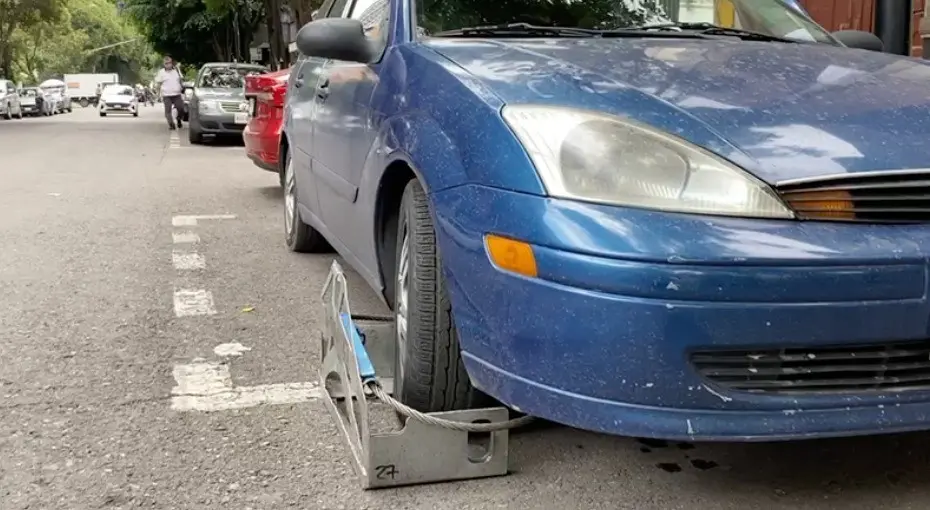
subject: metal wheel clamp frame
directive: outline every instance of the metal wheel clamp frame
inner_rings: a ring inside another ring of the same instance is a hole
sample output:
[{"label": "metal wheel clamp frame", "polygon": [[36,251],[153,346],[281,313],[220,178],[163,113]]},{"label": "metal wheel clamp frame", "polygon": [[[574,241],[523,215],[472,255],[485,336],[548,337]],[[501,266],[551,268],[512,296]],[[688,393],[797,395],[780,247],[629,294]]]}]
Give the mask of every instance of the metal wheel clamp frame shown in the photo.
[{"label": "metal wheel clamp frame", "polygon": [[[324,310],[322,340],[322,361],[320,379],[324,403],[332,414],[349,448],[357,474],[364,489],[370,489],[507,475],[508,469],[508,429],[491,431],[480,456],[474,454],[475,447],[469,444],[469,432],[427,423],[423,421],[454,423],[460,427],[469,424],[508,422],[509,411],[503,407],[421,414],[409,417],[401,430],[383,433],[372,432],[369,421],[369,398],[374,398],[373,386],[386,398],[392,393],[395,339],[394,320],[388,317],[352,316],[349,305],[347,283],[341,266],[334,260],[322,293]],[[501,425],[510,428],[522,424],[519,419]]]}]

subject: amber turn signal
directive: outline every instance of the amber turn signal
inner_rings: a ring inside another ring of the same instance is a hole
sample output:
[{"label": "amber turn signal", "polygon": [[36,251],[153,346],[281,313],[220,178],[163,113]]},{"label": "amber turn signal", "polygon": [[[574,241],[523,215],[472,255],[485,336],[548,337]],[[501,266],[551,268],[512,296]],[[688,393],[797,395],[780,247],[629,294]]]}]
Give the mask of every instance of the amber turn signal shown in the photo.
[{"label": "amber turn signal", "polygon": [[491,261],[501,269],[526,276],[536,277],[538,272],[534,254],[531,246],[527,243],[487,233],[485,237],[485,245]]},{"label": "amber turn signal", "polygon": [[805,219],[844,220],[855,219],[855,207],[851,196],[847,191],[832,190],[830,191],[788,192],[783,194],[783,198],[792,209],[797,213],[799,217]]}]

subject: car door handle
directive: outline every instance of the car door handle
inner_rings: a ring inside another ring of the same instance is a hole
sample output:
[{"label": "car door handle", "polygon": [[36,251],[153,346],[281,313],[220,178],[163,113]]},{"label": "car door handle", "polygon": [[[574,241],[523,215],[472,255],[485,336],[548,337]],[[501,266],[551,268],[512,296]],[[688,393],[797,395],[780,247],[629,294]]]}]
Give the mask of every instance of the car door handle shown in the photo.
[{"label": "car door handle", "polygon": [[324,77],[318,85],[317,90],[317,96],[322,99],[326,99],[329,95],[330,91],[329,86],[329,79]]}]

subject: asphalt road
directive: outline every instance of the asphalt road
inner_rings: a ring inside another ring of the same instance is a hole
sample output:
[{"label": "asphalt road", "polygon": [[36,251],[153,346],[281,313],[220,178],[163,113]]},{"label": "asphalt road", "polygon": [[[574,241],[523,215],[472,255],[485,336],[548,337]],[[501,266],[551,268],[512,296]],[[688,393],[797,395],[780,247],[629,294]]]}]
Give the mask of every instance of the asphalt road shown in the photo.
[{"label": "asphalt road", "polygon": [[[318,363],[319,292],[333,257],[291,254],[284,248],[281,195],[275,175],[255,169],[236,145],[189,147],[184,130],[172,141],[157,108],[144,109],[140,118],[99,118],[92,109],[77,109],[72,115],[0,122],[0,493],[0,510],[123,508],[190,509],[573,509],[926,509],[930,503],[928,434],[760,445],[666,444],[603,436],[552,426],[537,427],[511,435],[511,475],[496,479],[363,492],[352,475],[349,457],[313,386]],[[241,395],[228,410],[196,411],[171,394],[197,358],[221,380],[225,369]],[[354,311],[383,312],[372,294],[351,274]],[[250,406],[245,394],[258,385],[282,403]],[[229,215],[219,219],[190,220],[190,215]]]}]

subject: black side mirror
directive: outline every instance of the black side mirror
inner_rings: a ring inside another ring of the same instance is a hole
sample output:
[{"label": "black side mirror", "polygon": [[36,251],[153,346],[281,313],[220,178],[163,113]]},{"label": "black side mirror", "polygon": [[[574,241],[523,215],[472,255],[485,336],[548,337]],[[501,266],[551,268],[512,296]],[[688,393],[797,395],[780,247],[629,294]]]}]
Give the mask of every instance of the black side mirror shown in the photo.
[{"label": "black side mirror", "polygon": [[868,50],[882,52],[884,49],[882,40],[875,35],[869,32],[854,30],[842,30],[832,33],[833,37],[846,46],[852,48]]},{"label": "black side mirror", "polygon": [[369,63],[373,55],[372,45],[364,33],[363,25],[359,20],[344,18],[326,18],[306,23],[297,34],[296,44],[301,53],[308,56],[353,62]]}]

